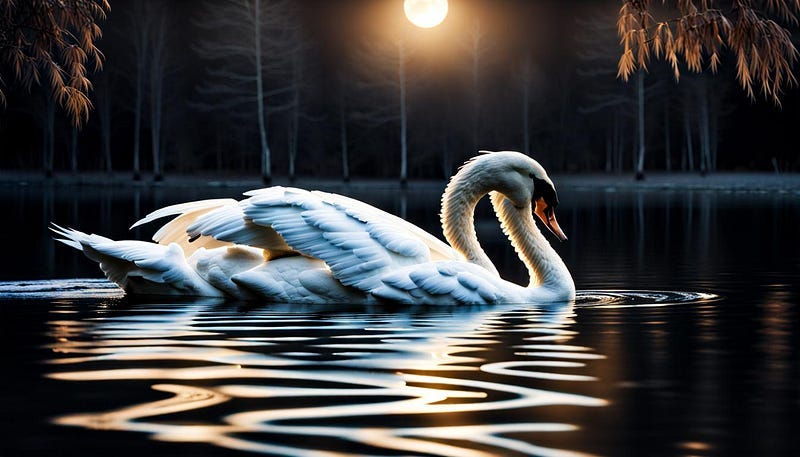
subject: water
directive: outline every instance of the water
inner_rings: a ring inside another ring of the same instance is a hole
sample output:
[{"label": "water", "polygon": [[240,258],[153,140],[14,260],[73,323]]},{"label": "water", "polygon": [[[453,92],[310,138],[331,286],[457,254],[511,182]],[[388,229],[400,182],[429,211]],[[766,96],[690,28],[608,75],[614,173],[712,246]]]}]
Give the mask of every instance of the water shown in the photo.
[{"label": "water", "polygon": [[[0,285],[0,332],[5,365],[1,379],[2,455],[449,455],[796,455],[800,450],[800,321],[798,283],[800,268],[800,195],[789,193],[758,194],[691,191],[612,192],[601,189],[562,191],[558,218],[571,240],[556,247],[573,272],[579,291],[575,304],[452,308],[266,305],[209,301],[133,303],[103,280],[54,278],[98,278],[96,266],[71,250],[50,242],[45,227],[50,220],[122,239],[133,220],[156,207],[189,199],[234,195],[242,189],[193,190],[164,187],[149,191],[13,187],[0,190],[8,216],[22,223],[6,224],[7,245]],[[335,188],[390,210],[436,233],[438,188],[399,192]],[[479,208],[478,233],[503,275],[522,281],[525,273],[484,207]],[[141,229],[133,237],[145,239],[153,230]]]}]

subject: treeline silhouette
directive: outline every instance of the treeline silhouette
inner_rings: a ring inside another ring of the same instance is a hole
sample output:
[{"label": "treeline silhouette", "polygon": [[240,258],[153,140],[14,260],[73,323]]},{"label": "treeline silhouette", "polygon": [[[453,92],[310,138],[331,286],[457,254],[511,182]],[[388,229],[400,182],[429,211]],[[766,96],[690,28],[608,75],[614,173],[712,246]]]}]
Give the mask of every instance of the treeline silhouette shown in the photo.
[{"label": "treeline silhouette", "polygon": [[[715,49],[716,74],[690,72],[683,62],[650,60],[646,69],[630,67],[627,83],[617,76],[622,50],[618,34],[619,2],[451,1],[449,18],[440,26],[427,31],[413,27],[403,17],[401,1],[353,0],[330,2],[279,0],[170,1],[114,0],[106,20],[97,20],[104,33],[92,43],[106,55],[102,70],[90,74],[92,111],[78,128],[45,84],[28,86],[11,80],[4,62],[6,108],[0,112],[0,170],[41,170],[45,173],[117,172],[136,179],[202,172],[262,178],[312,176],[336,178],[439,179],[449,176],[460,163],[481,149],[513,149],[529,153],[555,172],[600,171],[643,175],[650,170],[708,173],[717,170],[800,171],[800,153],[792,145],[800,99],[796,88],[789,87],[779,108],[768,100],[750,100],[737,83],[736,57],[723,46]],[[679,84],[674,80],[675,64],[682,70]]]}]

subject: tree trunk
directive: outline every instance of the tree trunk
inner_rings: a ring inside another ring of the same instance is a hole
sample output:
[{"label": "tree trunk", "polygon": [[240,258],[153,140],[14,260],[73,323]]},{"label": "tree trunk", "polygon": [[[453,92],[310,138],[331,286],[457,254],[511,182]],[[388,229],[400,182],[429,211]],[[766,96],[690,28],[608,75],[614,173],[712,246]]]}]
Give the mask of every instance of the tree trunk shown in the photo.
[{"label": "tree trunk", "polygon": [[79,132],[77,126],[73,125],[71,128],[70,137],[70,169],[72,174],[77,174],[78,170],[78,136]]},{"label": "tree trunk", "polygon": [[52,96],[48,96],[46,110],[46,124],[44,158],[43,162],[46,178],[52,178],[54,171],[54,160],[55,138],[55,108],[56,102]]},{"label": "tree trunk", "polygon": [[645,126],[644,73],[641,69],[638,73],[637,84],[638,108],[638,157],[636,165],[636,179],[640,180],[644,179],[644,170],[643,172],[645,153]]},{"label": "tree trunk", "polygon": [[700,173],[704,176],[708,172],[710,155],[709,124],[708,100],[706,83],[704,83],[701,88],[700,105],[699,131],[701,144],[700,145]]},{"label": "tree trunk", "polygon": [[223,159],[221,139],[219,128],[215,129],[215,140],[216,148],[215,146],[216,164],[216,169],[219,173],[223,168]]},{"label": "tree trunk", "polygon": [[299,128],[299,122],[300,96],[299,92],[301,76],[301,68],[299,58],[299,51],[296,51],[292,57],[293,88],[292,93],[292,107],[289,131],[289,178],[292,183],[296,178],[296,159],[298,150]]},{"label": "tree trunk", "polygon": [[668,99],[665,99],[664,108],[664,137],[665,159],[665,168],[667,172],[671,172],[672,170],[671,156],[670,129],[669,103]]},{"label": "tree trunk", "polygon": [[103,152],[104,163],[106,170],[109,174],[113,171],[112,165],[111,146],[111,91],[108,86],[109,82],[108,77],[104,75],[103,85],[99,88],[97,108],[100,126],[101,144]]},{"label": "tree trunk", "polygon": [[261,44],[260,0],[254,0],[253,10],[254,30],[255,55],[254,55],[256,75],[256,86],[257,116],[261,154],[261,169],[262,181],[267,185],[271,184],[272,179],[271,166],[271,152],[268,145],[267,134],[267,121],[264,104],[265,102],[264,97]]},{"label": "tree trunk", "polygon": [[166,59],[165,53],[166,27],[165,17],[163,16],[154,19],[159,22],[154,23],[150,60],[150,110],[151,142],[153,166],[153,181],[161,181],[163,177],[162,162],[163,164],[162,151],[163,139],[161,135],[163,115],[163,93]]},{"label": "tree trunk", "polygon": [[144,94],[144,77],[146,60],[145,57],[145,48],[147,41],[147,33],[146,26],[141,27],[139,41],[136,45],[137,58],[136,83],[136,89],[134,112],[134,130],[133,153],[133,180],[141,180],[140,159],[140,151],[141,147],[140,143],[142,118],[142,109]]},{"label": "tree trunk", "polygon": [[686,161],[688,169],[690,172],[694,170],[693,143],[689,113],[688,102],[684,107],[684,114],[683,118],[685,141]]},{"label": "tree trunk", "polygon": [[623,170],[624,144],[622,140],[619,111],[615,110],[614,115],[614,139],[615,161],[615,170],[617,174],[621,174]]},{"label": "tree trunk", "polygon": [[712,110],[710,118],[711,125],[710,130],[710,137],[711,147],[710,145],[711,160],[710,171],[714,172],[717,171],[718,148],[719,140],[718,124],[719,122],[719,115],[717,106],[712,105]]},{"label": "tree trunk", "polygon": [[344,182],[349,182],[350,178],[349,166],[348,149],[347,115],[346,101],[346,97],[344,93],[344,83],[341,82],[340,90],[339,111],[339,120],[340,142],[342,169],[342,177]]},{"label": "tree trunk", "polygon": [[469,152],[472,154],[476,153],[478,149],[480,121],[481,101],[479,86],[480,86],[480,72],[481,44],[482,34],[480,21],[476,20],[473,31],[472,40],[472,67],[471,71],[472,83],[472,98],[473,102],[472,123],[472,150]]},{"label": "tree trunk", "polygon": [[293,142],[294,130],[293,120],[291,118],[287,130],[287,139],[288,163],[288,176],[290,183],[294,183],[296,178],[295,160],[296,154],[295,146]]},{"label": "tree trunk", "polygon": [[612,171],[613,151],[613,127],[606,129],[606,138],[605,147],[606,151],[605,164],[604,168],[606,173],[610,173]]},{"label": "tree trunk", "polygon": [[522,90],[523,88],[522,107],[522,120],[523,142],[523,151],[526,155],[530,155],[529,111],[530,97],[531,61],[530,55],[528,54],[525,61],[523,71]]},{"label": "tree trunk", "polygon": [[400,122],[401,126],[400,133],[401,147],[400,182],[401,186],[406,186],[408,177],[407,172],[408,168],[407,151],[407,127],[406,84],[405,57],[404,42],[400,40],[398,46],[398,76],[399,86],[400,108]]}]

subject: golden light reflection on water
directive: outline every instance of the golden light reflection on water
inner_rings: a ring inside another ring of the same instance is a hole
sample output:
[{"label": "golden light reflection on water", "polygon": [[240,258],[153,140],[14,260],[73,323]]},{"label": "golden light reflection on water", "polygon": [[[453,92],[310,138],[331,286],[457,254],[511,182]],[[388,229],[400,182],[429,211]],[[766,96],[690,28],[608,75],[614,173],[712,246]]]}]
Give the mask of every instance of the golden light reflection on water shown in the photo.
[{"label": "golden light reflection on water", "polygon": [[[570,327],[575,322],[571,303],[549,309],[510,307],[463,310],[457,313],[322,313],[312,308],[259,308],[243,311],[213,303],[172,305],[133,305],[68,321],[60,313],[49,323],[54,357],[47,362],[56,370],[46,376],[59,381],[92,383],[98,391],[119,381],[141,381],[138,393],[157,398],[165,392],[172,395],[107,411],[67,414],[54,419],[54,423],[94,429],[136,431],[150,434],[153,439],[174,442],[201,442],[232,449],[283,455],[339,455],[354,445],[366,447],[372,455],[396,451],[448,456],[483,456],[515,452],[527,455],[577,455],[581,453],[537,445],[535,437],[576,431],[574,424],[537,421],[537,408],[554,406],[595,407],[607,405],[605,400],[569,391],[569,386],[598,380],[587,372],[594,360],[605,358],[589,347],[569,343],[576,334]],[[277,436],[324,437],[330,449],[315,449],[315,440],[307,440],[308,447],[273,439]],[[541,382],[559,381],[560,391],[541,388]],[[206,412],[213,406],[220,416],[210,422]],[[498,423],[496,413],[508,418]]]}]

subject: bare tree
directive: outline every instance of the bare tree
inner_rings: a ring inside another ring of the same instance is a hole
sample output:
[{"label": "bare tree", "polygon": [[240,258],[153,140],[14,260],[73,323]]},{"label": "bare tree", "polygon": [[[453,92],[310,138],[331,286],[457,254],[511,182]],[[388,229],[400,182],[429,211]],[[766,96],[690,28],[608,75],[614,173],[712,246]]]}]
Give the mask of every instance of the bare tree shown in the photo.
[{"label": "bare tree", "polygon": [[153,180],[158,181],[163,180],[162,133],[164,86],[167,70],[167,57],[166,52],[167,30],[166,13],[161,6],[157,11],[151,12],[153,19],[150,23],[151,31],[148,45],[149,65],[149,94],[151,146],[153,173]]},{"label": "bare tree", "polygon": [[288,71],[281,71],[280,66],[274,66],[272,72],[277,74],[286,90],[286,100],[281,104],[271,104],[270,113],[276,113],[284,110],[288,113],[287,126],[287,139],[289,166],[289,180],[294,182],[296,175],[296,164],[299,147],[301,120],[315,120],[315,118],[307,115],[303,108],[303,94],[306,89],[305,54],[310,47],[297,24],[297,8],[292,8],[286,11],[289,27],[282,31],[280,40],[273,40],[271,44],[276,53],[284,55],[287,63],[284,67],[288,67]]},{"label": "bare tree", "polygon": [[77,174],[78,170],[78,154],[79,130],[77,126],[73,124],[70,130],[70,170],[73,174]]},{"label": "bare tree", "polygon": [[472,124],[471,132],[473,153],[479,149],[482,104],[482,79],[483,67],[488,54],[494,46],[491,43],[488,39],[488,32],[479,18],[476,18],[473,22],[466,37],[464,44],[469,53],[470,71],[469,69],[470,81],[470,96],[472,103]]},{"label": "bare tree", "polygon": [[341,71],[338,75],[338,89],[337,112],[339,132],[339,139],[341,156],[342,170],[342,179],[346,182],[350,181],[349,157],[348,122],[349,118],[348,105],[348,91],[347,78]]},{"label": "bare tree", "polygon": [[132,42],[134,71],[130,73],[134,79],[134,96],[133,111],[134,115],[133,146],[133,180],[141,180],[141,136],[143,116],[143,108],[145,96],[148,58],[148,48],[150,40],[150,21],[145,0],[136,0],[128,15],[128,30],[126,35]]},{"label": "bare tree", "polygon": [[645,75],[643,71],[639,71],[637,75],[636,93],[637,95],[637,115],[638,151],[636,164],[635,177],[638,180],[644,180],[644,164],[646,149],[645,120],[646,115],[645,110]]},{"label": "bare tree", "polygon": [[522,92],[522,120],[521,124],[523,136],[523,152],[530,156],[530,90],[532,83],[532,72],[533,72],[530,52],[527,53],[523,62],[520,81]]},{"label": "bare tree", "polygon": [[691,0],[664,0],[663,4],[667,7],[666,19],[658,20],[649,0],[623,0],[617,26],[623,49],[618,65],[618,75],[626,80],[638,69],[645,69],[651,56],[668,61],[676,80],[680,77],[679,60],[681,56],[691,71],[702,72],[704,58],[708,59],[708,67],[715,73],[720,63],[720,50],[724,45],[736,55],[737,80],[752,99],[757,89],[767,98],[778,104],[785,86],[797,83],[791,69],[797,57],[797,50],[792,42],[790,32],[776,20],[783,20],[797,25],[800,2],[793,0],[769,0],[763,3],[750,0],[735,0],[725,1],[705,0],[698,2]]},{"label": "bare tree", "polygon": [[390,122],[397,123],[399,130],[400,167],[399,178],[401,185],[406,185],[408,177],[408,99],[409,79],[407,71],[408,45],[402,36],[393,35],[383,40],[373,40],[361,48],[358,60],[361,64],[361,72],[356,76],[362,100],[366,100],[368,104],[360,105],[353,114],[354,118],[368,125],[375,126]]},{"label": "bare tree", "polygon": [[[577,38],[580,50],[578,55],[579,61],[577,73],[591,89],[585,93],[579,109],[579,113],[596,116],[600,114],[599,123],[604,124],[606,132],[606,146],[605,171],[610,172],[622,173],[625,147],[623,131],[629,122],[630,113],[638,110],[637,94],[633,93],[628,85],[620,82],[612,69],[617,56],[615,31],[611,25],[610,18],[595,15],[588,19],[582,19],[577,22],[581,31]],[[610,110],[612,115],[608,115]]]},{"label": "bare tree", "polygon": [[107,172],[111,173],[113,169],[111,149],[112,125],[113,85],[111,74],[105,70],[95,82],[95,100],[96,112],[98,116],[101,144],[104,165]]},{"label": "bare tree", "polygon": [[286,104],[272,106],[273,97],[289,94],[293,90],[291,85],[269,87],[268,74],[284,69],[291,62],[292,54],[282,47],[287,43],[285,30],[298,26],[291,21],[291,4],[285,0],[226,0],[205,3],[195,22],[197,26],[205,31],[206,37],[196,48],[200,56],[208,61],[206,80],[197,88],[206,101],[197,105],[201,108],[237,114],[246,119],[254,119],[259,138],[262,180],[268,184],[272,179],[271,149],[269,142],[268,116],[278,110],[287,110]]},{"label": "bare tree", "polygon": [[[28,88],[34,84],[40,84],[44,78],[57,103],[66,111],[76,126],[85,122],[92,107],[88,94],[91,84],[86,75],[86,62],[92,61],[95,71],[101,69],[103,56],[94,43],[102,33],[96,21],[104,19],[109,7],[107,0],[62,0],[57,2],[46,0],[28,0],[24,1],[2,0],[0,4],[0,61],[10,65],[12,78],[23,83]],[[6,75],[0,75],[0,102],[5,103],[4,89]]]},{"label": "bare tree", "polygon": [[52,94],[48,93],[44,97],[44,109],[42,110],[43,138],[43,166],[46,178],[53,177],[54,169],[55,147],[55,115],[56,101]]}]

